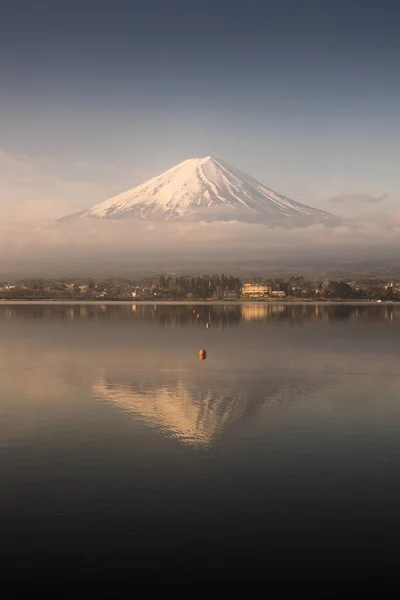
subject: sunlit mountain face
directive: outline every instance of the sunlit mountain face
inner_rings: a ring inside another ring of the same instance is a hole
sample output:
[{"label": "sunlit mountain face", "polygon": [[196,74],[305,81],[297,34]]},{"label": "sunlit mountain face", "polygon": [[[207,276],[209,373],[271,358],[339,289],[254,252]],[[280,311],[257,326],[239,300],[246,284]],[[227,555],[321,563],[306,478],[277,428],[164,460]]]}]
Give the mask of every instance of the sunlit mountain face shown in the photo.
[{"label": "sunlit mountain face", "polygon": [[336,220],[330,213],[296,202],[262,184],[219,158],[208,157],[187,159],[163,173],[133,188],[97,204],[72,216],[81,219],[92,218],[110,220],[125,220],[131,218],[145,220],[174,221],[180,220],[195,221],[233,221],[256,222],[264,221],[271,224],[282,222],[291,225],[318,223],[330,223]]}]

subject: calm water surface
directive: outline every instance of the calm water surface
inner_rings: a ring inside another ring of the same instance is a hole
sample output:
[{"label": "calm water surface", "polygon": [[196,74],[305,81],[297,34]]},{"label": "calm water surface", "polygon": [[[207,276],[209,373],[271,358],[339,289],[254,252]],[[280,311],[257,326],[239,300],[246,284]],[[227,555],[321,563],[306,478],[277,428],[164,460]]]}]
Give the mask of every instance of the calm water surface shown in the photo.
[{"label": "calm water surface", "polygon": [[[322,568],[361,577],[366,568],[388,572],[400,566],[398,539],[400,525],[400,307],[390,306],[245,305],[216,306],[158,305],[0,305],[0,535],[0,557],[4,572],[64,573],[166,573],[204,578],[266,577],[277,572],[315,573]],[[207,359],[199,361],[198,349],[207,349]]]}]

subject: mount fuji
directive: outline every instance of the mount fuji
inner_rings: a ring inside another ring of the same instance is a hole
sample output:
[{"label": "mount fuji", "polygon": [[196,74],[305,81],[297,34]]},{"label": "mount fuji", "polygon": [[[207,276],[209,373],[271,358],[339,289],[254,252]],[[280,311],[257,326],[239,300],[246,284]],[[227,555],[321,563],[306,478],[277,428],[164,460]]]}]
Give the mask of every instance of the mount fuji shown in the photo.
[{"label": "mount fuji", "polygon": [[274,191],[220,159],[209,156],[204,158],[195,158],[186,160],[163,173],[125,192],[119,194],[69,217],[83,219],[89,218],[118,220],[132,218],[144,220],[173,221],[179,220],[190,221],[227,221],[264,222],[268,224],[281,223],[289,226],[316,222],[328,224],[336,218],[332,214],[296,202]]}]

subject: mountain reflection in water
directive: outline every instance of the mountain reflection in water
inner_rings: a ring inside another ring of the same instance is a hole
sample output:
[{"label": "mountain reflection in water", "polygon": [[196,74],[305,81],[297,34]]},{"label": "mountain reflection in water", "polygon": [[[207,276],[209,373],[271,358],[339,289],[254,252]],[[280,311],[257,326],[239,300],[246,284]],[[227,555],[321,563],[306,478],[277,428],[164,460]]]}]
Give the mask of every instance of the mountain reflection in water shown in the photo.
[{"label": "mountain reflection in water", "polygon": [[319,386],[298,382],[292,385],[287,381],[263,381],[261,387],[259,381],[255,386],[250,380],[232,379],[228,382],[215,377],[210,388],[204,380],[185,380],[169,374],[157,387],[149,383],[139,381],[130,383],[103,379],[94,383],[92,389],[95,396],[111,402],[114,406],[128,414],[140,419],[146,424],[167,435],[195,447],[209,447],[223,432],[224,428],[237,419],[245,419],[247,415],[255,418],[278,403],[290,401],[304,393],[315,391]]}]

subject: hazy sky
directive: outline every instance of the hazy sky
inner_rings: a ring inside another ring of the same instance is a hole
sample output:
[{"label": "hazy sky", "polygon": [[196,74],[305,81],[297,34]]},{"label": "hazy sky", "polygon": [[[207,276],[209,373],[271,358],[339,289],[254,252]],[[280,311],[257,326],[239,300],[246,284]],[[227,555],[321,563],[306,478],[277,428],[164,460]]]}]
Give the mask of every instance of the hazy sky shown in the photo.
[{"label": "hazy sky", "polygon": [[400,5],[395,0],[203,0],[197,3],[190,0],[3,0],[0,4],[0,217],[58,216],[96,202],[139,183],[188,157],[215,154],[293,199],[319,206],[330,196],[361,196],[399,200],[400,176],[394,167],[399,155],[400,121],[399,35]]}]

